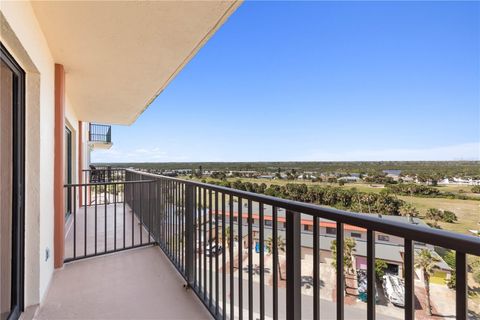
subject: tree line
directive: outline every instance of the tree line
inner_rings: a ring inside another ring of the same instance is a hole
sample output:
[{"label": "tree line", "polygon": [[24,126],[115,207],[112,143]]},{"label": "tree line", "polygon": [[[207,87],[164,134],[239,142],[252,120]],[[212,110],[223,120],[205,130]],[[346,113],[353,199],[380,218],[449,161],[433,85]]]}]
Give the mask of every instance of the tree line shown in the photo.
[{"label": "tree line", "polygon": [[388,193],[370,193],[353,190],[347,190],[339,187],[329,186],[308,186],[304,184],[291,183],[284,185],[280,185],[272,184],[268,187],[265,183],[257,184],[259,183],[243,182],[240,179],[232,182],[228,181],[207,181],[209,183],[235,189],[258,193],[281,198],[286,199],[329,206],[341,209],[369,213],[376,213],[390,215],[401,215],[401,208],[406,202]]},{"label": "tree line", "polygon": [[[407,184],[403,183],[398,184],[391,184],[385,185],[385,189],[382,191],[393,193],[398,195],[413,196],[421,197],[438,198],[458,199],[463,200],[478,200],[478,197],[470,197],[466,195],[449,192],[440,191],[437,188],[425,185],[410,183]],[[471,192],[475,192],[473,187]]]}]

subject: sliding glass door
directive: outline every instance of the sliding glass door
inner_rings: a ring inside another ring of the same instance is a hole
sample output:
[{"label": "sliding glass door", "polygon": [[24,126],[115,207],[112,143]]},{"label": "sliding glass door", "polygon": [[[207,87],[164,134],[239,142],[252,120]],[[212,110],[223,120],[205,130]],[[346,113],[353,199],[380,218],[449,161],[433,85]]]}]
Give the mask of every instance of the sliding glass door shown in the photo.
[{"label": "sliding glass door", "polygon": [[24,114],[24,91],[25,75],[23,71],[4,47],[0,44],[0,158],[0,285],[0,320],[18,319],[23,310],[24,248]]}]

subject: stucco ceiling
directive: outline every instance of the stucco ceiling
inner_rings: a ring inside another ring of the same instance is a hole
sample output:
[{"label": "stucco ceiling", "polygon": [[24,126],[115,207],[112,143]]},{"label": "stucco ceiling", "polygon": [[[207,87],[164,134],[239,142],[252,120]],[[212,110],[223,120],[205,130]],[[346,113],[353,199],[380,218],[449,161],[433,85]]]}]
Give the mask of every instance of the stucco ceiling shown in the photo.
[{"label": "stucco ceiling", "polygon": [[85,121],[115,124],[131,124],[166,86],[236,9],[241,1],[63,1],[34,1],[32,5],[56,63],[63,64],[66,70],[66,93],[70,103],[79,119]]}]

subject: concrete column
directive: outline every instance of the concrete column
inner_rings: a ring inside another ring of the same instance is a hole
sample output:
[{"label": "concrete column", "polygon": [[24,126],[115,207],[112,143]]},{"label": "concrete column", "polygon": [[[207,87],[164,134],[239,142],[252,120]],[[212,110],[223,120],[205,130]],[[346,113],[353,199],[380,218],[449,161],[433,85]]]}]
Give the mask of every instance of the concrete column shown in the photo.
[{"label": "concrete column", "polygon": [[63,266],[64,254],[64,226],[65,222],[64,187],[64,145],[65,123],[65,74],[63,65],[59,64],[55,64],[55,122],[54,137],[55,141],[54,164],[54,268],[60,268]]}]

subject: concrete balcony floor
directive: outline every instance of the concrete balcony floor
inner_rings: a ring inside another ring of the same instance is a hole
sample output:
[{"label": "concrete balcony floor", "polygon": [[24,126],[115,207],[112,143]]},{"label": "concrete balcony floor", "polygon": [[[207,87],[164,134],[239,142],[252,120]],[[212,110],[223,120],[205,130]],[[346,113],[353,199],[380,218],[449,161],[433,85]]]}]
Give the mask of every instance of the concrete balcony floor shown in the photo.
[{"label": "concrete balcony floor", "polygon": [[160,249],[156,246],[134,249],[78,261],[66,264],[63,269],[55,271],[51,284],[45,299],[34,319],[175,319],[211,319],[210,315],[193,291],[187,291],[183,288],[184,280]]},{"label": "concrete balcony floor", "polygon": [[[143,244],[149,243],[149,236],[147,229],[143,228],[137,216],[133,214],[129,205],[125,203],[125,213],[123,212],[123,203],[111,204],[100,204],[77,208],[69,217],[65,226],[65,258],[74,258],[74,241],[76,245],[75,250],[76,258],[95,254],[95,249],[99,254],[107,251],[111,251],[123,248],[124,243],[126,248]],[[150,241],[154,242],[153,237]],[[85,230],[85,222],[87,227]]]}]

